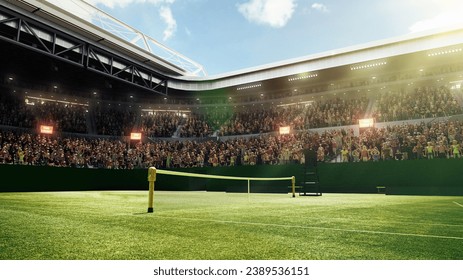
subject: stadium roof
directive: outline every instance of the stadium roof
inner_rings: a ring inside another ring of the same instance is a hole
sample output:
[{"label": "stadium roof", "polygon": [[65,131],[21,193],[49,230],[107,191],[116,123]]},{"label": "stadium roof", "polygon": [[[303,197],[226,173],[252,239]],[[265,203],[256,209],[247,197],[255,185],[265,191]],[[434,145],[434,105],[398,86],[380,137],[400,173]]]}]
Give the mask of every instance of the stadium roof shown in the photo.
[{"label": "stadium roof", "polygon": [[[169,83],[171,87],[192,90],[211,90],[231,86],[235,86],[262,81],[313,72],[325,69],[347,66],[352,66],[369,61],[375,61],[392,57],[449,47],[463,44],[463,26],[459,25],[450,27],[408,34],[400,37],[392,38],[320,53],[259,66],[214,76],[204,78],[192,77],[183,77],[174,82]],[[209,81],[209,83],[198,83],[194,81]]]},{"label": "stadium roof", "polygon": [[[241,89],[247,89],[241,92],[256,92],[264,90],[264,86],[260,88],[253,88],[255,84],[262,82],[268,84],[268,89],[291,90],[297,82],[300,76],[318,75],[316,79],[318,84],[330,84],[333,80],[353,77],[357,75],[370,75],[365,72],[356,74],[352,70],[363,65],[382,63],[388,63],[387,68],[399,71],[404,67],[424,67],[431,66],[436,67],[436,61],[427,56],[428,53],[443,51],[463,46],[463,26],[458,26],[418,33],[411,33],[403,36],[306,56],[213,76],[199,75],[206,73],[200,65],[189,60],[180,54],[163,46],[147,36],[81,0],[70,0],[65,2],[77,3],[85,10],[78,16],[79,12],[72,14],[48,1],[59,3],[64,1],[48,0],[1,0],[2,3],[8,3],[12,6],[18,7],[28,12],[28,16],[35,19],[53,23],[53,27],[72,34],[77,34],[87,41],[114,51],[134,60],[139,64],[161,72],[162,78],[168,79],[169,93],[189,94],[197,92],[212,92],[216,90],[226,89],[231,92]],[[165,51],[164,56],[152,53],[155,49]],[[93,78],[81,78],[87,83],[97,79]],[[186,66],[187,62],[192,63],[190,68]],[[122,93],[129,90],[120,88]],[[181,63],[177,63],[179,59],[184,59]],[[67,74],[61,74],[65,79]],[[85,19],[85,15],[92,16]],[[291,83],[291,79],[297,81]]]},{"label": "stadium roof", "polygon": [[[145,63],[154,65],[162,70],[167,74],[189,76],[205,76],[206,73],[202,65],[167,47],[151,37],[115,18],[83,0],[68,0],[64,1],[48,0],[6,0],[13,4],[29,11],[38,16],[58,24],[84,36],[93,38],[100,43],[111,47],[112,48],[118,46],[128,52],[141,56],[145,58]],[[72,9],[72,13],[68,12]]]}]

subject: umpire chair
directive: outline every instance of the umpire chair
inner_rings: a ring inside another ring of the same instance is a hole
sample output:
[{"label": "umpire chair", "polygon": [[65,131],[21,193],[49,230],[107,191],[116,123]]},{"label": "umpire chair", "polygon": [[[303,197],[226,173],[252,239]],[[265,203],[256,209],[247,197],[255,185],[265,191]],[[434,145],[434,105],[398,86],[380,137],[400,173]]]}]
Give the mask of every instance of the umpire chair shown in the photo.
[{"label": "umpire chair", "polygon": [[305,164],[303,166],[303,180],[299,182],[299,196],[321,196],[322,194],[319,179],[317,165],[317,154],[315,150],[311,147],[304,149]]}]

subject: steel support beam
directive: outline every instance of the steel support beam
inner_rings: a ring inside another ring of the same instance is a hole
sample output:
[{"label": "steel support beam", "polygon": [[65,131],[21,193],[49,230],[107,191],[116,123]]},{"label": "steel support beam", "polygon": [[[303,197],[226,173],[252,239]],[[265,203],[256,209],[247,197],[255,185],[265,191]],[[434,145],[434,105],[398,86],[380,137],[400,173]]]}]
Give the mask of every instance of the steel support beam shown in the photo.
[{"label": "steel support beam", "polygon": [[110,50],[103,49],[96,46],[89,41],[84,41],[73,36],[57,30],[44,23],[35,20],[4,7],[0,5],[0,40],[8,42],[72,64],[81,66],[93,72],[101,74],[149,91],[163,95],[167,95],[168,79],[166,76],[147,68],[142,65],[118,55]]}]

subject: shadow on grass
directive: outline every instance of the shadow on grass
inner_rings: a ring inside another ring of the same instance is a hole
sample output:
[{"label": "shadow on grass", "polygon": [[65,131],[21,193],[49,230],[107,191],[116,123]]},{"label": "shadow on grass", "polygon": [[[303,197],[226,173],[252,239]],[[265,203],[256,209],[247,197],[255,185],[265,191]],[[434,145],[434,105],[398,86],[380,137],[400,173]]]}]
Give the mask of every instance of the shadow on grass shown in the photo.
[{"label": "shadow on grass", "polygon": [[133,213],[133,215],[142,215],[151,214],[153,213],[144,212],[140,212],[142,213]]}]

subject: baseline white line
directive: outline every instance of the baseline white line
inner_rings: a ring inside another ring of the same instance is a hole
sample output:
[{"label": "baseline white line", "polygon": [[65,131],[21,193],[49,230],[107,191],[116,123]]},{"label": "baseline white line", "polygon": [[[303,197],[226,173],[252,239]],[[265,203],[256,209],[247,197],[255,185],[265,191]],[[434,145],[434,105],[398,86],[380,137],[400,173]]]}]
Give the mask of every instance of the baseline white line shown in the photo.
[{"label": "baseline white line", "polygon": [[463,207],[463,205],[455,201],[453,201],[453,203],[461,207]]},{"label": "baseline white line", "polygon": [[189,220],[207,222],[217,223],[232,224],[249,225],[254,226],[270,226],[288,228],[312,229],[321,230],[326,230],[346,232],[362,233],[379,234],[391,235],[406,236],[420,237],[429,238],[446,239],[463,240],[463,237],[446,236],[432,235],[419,234],[407,233],[385,232],[381,231],[361,230],[349,229],[343,229],[323,227],[309,226],[290,225],[276,224],[266,223],[244,222],[232,221],[216,220],[193,218],[178,217],[166,216],[155,216],[161,218],[178,219]]}]

